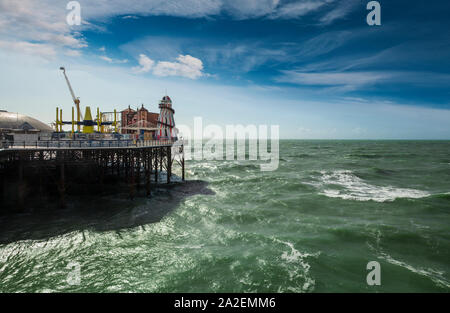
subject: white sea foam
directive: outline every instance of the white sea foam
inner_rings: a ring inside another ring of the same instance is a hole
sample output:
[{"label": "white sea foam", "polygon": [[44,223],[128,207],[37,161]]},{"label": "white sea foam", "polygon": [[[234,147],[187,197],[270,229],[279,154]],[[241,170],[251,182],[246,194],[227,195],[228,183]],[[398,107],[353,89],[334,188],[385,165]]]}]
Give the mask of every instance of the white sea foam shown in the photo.
[{"label": "white sea foam", "polygon": [[316,185],[324,188],[321,193],[329,197],[346,199],[347,200],[368,201],[370,200],[380,202],[393,201],[398,198],[422,198],[431,195],[427,192],[419,190],[406,188],[398,188],[391,186],[378,186],[369,184],[352,173],[352,171],[344,170],[338,170],[331,172],[322,171],[321,174],[320,183]]},{"label": "white sea foam", "polygon": [[380,258],[390,263],[404,268],[416,274],[426,277],[430,279],[439,286],[443,287],[450,288],[450,282],[443,277],[444,273],[443,271],[438,271],[430,268],[426,269],[420,268],[416,268],[406,263],[395,259],[389,255],[385,253],[381,253]]},{"label": "white sea foam", "polygon": [[[292,243],[279,240],[279,239],[274,238],[274,241],[287,245],[291,250],[288,252],[282,252],[281,259],[285,261],[284,267],[287,269],[291,282],[297,280],[300,278],[303,280],[303,284],[299,286],[287,286],[286,289],[291,292],[309,292],[314,290],[315,284],[315,280],[309,276],[309,271],[311,266],[305,260],[306,258],[311,257],[315,257],[317,258],[320,254],[320,252],[314,253],[303,253],[297,250]],[[279,292],[283,291],[280,285]]]}]

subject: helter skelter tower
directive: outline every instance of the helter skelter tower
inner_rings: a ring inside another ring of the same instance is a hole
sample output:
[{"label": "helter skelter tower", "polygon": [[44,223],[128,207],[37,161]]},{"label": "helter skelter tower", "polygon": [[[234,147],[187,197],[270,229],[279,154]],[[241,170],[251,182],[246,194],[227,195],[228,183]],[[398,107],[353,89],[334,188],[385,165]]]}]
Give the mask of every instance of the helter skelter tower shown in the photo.
[{"label": "helter skelter tower", "polygon": [[160,112],[158,119],[157,126],[158,129],[156,135],[157,139],[168,139],[177,140],[177,130],[175,127],[174,114],[175,112],[172,107],[172,102],[169,96],[165,95],[162,99],[159,104]]}]

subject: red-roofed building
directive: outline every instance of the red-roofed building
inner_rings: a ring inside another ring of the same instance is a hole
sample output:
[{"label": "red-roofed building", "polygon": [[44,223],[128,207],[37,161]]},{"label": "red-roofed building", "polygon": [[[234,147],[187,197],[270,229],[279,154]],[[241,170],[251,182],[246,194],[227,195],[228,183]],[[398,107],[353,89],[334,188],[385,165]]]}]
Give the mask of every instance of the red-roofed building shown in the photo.
[{"label": "red-roofed building", "polygon": [[149,112],[142,104],[141,108],[134,110],[129,107],[121,112],[121,134],[127,134],[140,135],[142,139],[149,140],[154,138],[155,132],[157,128],[157,123],[159,115],[158,113]]}]

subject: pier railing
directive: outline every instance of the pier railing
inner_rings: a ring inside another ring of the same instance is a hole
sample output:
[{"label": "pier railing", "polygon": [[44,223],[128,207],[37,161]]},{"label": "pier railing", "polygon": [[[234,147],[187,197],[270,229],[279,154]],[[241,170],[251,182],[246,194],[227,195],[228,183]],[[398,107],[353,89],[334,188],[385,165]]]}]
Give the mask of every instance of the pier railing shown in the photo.
[{"label": "pier railing", "polygon": [[172,146],[174,142],[173,140],[41,140],[39,141],[4,141],[0,142],[0,149],[55,149],[53,148],[62,149],[90,148],[94,149],[103,148],[146,147]]}]

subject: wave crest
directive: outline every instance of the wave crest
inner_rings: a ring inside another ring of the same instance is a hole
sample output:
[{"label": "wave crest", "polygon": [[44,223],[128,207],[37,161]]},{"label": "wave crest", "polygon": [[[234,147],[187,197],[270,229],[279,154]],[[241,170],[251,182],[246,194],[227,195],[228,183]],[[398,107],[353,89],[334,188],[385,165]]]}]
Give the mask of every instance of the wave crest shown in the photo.
[{"label": "wave crest", "polygon": [[355,175],[354,175],[352,171],[344,170],[339,170],[331,172],[321,171],[320,186],[324,186],[324,190],[320,193],[326,196],[336,198],[341,198],[347,200],[367,201],[384,202],[393,201],[399,198],[421,198],[430,196],[429,192],[414,189],[404,188],[398,188],[391,186],[381,186],[371,185]]}]

